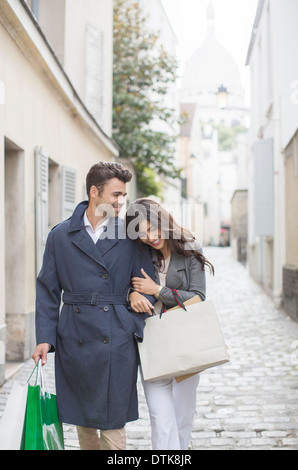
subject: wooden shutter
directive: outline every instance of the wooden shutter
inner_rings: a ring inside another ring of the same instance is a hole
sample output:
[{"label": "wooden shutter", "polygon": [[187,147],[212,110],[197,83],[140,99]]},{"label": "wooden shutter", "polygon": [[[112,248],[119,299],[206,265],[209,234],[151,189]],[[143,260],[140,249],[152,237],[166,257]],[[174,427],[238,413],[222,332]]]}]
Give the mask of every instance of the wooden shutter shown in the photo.
[{"label": "wooden shutter", "polygon": [[62,210],[61,217],[63,221],[71,217],[76,206],[76,197],[77,177],[76,170],[66,167],[62,167]]},{"label": "wooden shutter", "polygon": [[35,223],[36,245],[36,274],[38,274],[41,268],[42,264],[43,255],[46,243],[48,232],[48,210],[49,188],[48,178],[49,168],[49,158],[43,153],[41,148],[37,147],[35,150],[35,216],[36,225]]}]

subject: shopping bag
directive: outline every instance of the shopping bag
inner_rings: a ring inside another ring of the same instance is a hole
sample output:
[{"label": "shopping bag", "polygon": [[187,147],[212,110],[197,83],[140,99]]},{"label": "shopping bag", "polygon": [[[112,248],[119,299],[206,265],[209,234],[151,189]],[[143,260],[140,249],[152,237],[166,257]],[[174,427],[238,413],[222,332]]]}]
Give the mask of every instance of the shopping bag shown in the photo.
[{"label": "shopping bag", "polygon": [[154,316],[147,319],[144,334],[143,342],[138,344],[140,358],[144,380],[156,381],[162,379],[179,377],[178,381],[183,380],[183,376],[189,376],[226,363],[230,361],[228,349],[225,343],[215,308],[211,300],[202,303],[198,297],[188,302],[180,303],[181,307],[175,308],[160,316]]},{"label": "shopping bag", "polygon": [[[197,372],[177,377],[175,377],[175,379],[177,383],[181,383],[182,381],[186,380],[191,377],[195,375],[199,372],[203,372],[201,371],[197,371]],[[184,308],[185,306],[186,305],[191,305],[202,301],[200,297],[198,296],[196,296],[192,298],[184,303]],[[172,311],[177,309],[182,306],[179,303],[179,305],[170,309],[169,311]]]},{"label": "shopping bag", "polygon": [[22,450],[64,450],[64,442],[63,429],[62,425],[59,421],[56,398],[54,394],[49,393],[43,369],[39,361],[38,363],[35,386],[29,384],[24,428],[23,433]]},{"label": "shopping bag", "polygon": [[0,450],[20,450],[25,416],[28,389],[28,385],[23,386],[17,382],[14,382],[8,398],[0,424]]}]

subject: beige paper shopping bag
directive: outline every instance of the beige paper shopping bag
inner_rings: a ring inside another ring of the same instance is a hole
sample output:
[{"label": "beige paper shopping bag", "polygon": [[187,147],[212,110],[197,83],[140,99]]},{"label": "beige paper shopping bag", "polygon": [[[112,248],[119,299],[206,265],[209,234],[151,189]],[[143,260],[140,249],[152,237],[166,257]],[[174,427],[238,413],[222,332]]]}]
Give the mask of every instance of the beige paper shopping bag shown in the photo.
[{"label": "beige paper shopping bag", "polygon": [[230,358],[223,336],[213,301],[202,302],[197,298],[184,303],[187,311],[180,307],[170,310],[161,316],[154,316],[147,319],[144,331],[144,341],[138,345],[144,379],[154,381],[167,378],[179,377],[179,382],[185,376],[199,372],[229,362]]}]

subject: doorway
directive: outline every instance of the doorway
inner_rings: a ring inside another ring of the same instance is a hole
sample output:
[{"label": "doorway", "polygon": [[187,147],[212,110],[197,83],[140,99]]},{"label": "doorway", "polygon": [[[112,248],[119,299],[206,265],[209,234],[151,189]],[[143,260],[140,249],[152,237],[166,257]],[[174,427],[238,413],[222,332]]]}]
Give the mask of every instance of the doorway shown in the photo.
[{"label": "doorway", "polygon": [[10,140],[5,137],[5,152],[4,156],[5,168],[5,290],[6,334],[6,362],[22,362],[26,353],[26,342],[24,339],[26,335],[25,322],[25,250],[24,191],[24,154],[23,150]]}]

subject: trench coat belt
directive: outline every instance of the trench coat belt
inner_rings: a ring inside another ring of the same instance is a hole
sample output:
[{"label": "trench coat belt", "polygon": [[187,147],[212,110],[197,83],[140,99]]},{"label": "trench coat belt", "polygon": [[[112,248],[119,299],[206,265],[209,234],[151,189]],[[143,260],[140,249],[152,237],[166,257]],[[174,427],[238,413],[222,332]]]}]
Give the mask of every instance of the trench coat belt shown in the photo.
[{"label": "trench coat belt", "polygon": [[127,299],[126,295],[103,294],[97,293],[68,293],[64,292],[62,299],[64,304],[77,305],[83,304],[95,306],[99,304],[116,305],[127,305]]}]

